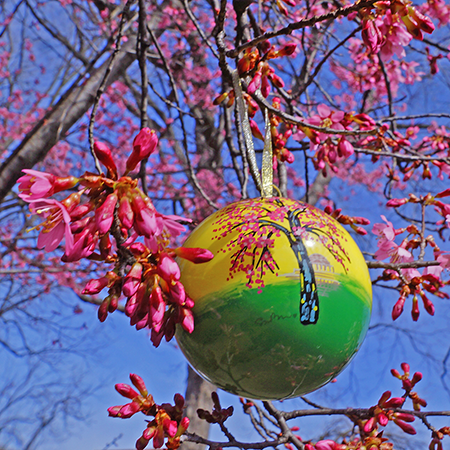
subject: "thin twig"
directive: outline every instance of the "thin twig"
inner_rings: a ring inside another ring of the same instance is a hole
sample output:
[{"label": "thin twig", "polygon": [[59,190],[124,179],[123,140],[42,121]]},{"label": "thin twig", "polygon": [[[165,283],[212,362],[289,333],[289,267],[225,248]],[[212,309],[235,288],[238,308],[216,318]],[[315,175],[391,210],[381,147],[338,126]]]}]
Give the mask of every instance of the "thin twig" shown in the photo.
[{"label": "thin twig", "polygon": [[115,60],[120,50],[121,46],[123,29],[130,7],[136,0],[127,0],[122,12],[121,20],[119,25],[117,38],[115,42],[115,47],[108,65],[95,97],[89,123],[88,133],[89,141],[90,151],[94,159],[96,168],[99,173],[103,173],[99,162],[94,152],[94,138],[93,136],[95,120],[95,116],[98,109],[101,97],[105,89],[109,75],[112,69]]},{"label": "thin twig", "polygon": [[[191,163],[189,155],[189,151],[187,139],[187,133],[184,121],[183,115],[179,114],[179,118],[183,134],[183,144],[189,176],[191,182],[208,204],[215,209],[219,207],[213,202],[200,185],[197,178]],[[151,29],[148,29],[150,35],[154,43],[162,62],[170,83],[176,104],[180,107],[180,104],[177,87],[172,73],[156,37]]]},{"label": "thin twig", "polygon": [[187,0],[183,0],[183,5],[186,12],[190,19],[191,20],[204,43],[209,47],[213,54],[218,60],[219,58],[219,54],[215,48],[214,48],[201,28],[191,9]]},{"label": "thin twig", "polygon": [[405,263],[388,263],[377,261],[365,261],[368,267],[374,269],[385,269],[396,270],[408,268],[419,268],[432,266],[436,266],[440,265],[440,261],[416,261]]},{"label": "thin twig", "polygon": [[297,22],[292,23],[285,27],[276,31],[268,32],[232,50],[226,51],[226,56],[233,58],[237,57],[245,49],[253,47],[266,40],[283,35],[290,35],[293,31],[313,26],[318,23],[321,22],[347,16],[351,13],[360,9],[372,7],[377,0],[369,0],[367,1],[359,1],[353,4],[319,16],[315,16],[308,19],[304,19]]},{"label": "thin twig", "polygon": [[[148,107],[148,79],[146,59],[146,53],[150,43],[146,20],[147,17],[145,0],[139,0],[139,14],[138,37],[136,45],[136,51],[140,69],[141,77],[141,94],[140,113],[141,129],[147,127],[148,121],[147,109]],[[146,166],[148,159],[147,157],[141,161],[138,177],[140,177],[142,189],[146,196],[148,193],[146,178]]]}]

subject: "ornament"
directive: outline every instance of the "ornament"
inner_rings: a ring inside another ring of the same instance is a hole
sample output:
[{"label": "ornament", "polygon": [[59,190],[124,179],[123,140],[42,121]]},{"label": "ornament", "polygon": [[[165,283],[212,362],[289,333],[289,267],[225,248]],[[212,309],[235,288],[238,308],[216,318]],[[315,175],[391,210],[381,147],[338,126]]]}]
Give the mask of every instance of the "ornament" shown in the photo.
[{"label": "ornament", "polygon": [[204,378],[223,390],[252,399],[281,399],[299,396],[319,388],[335,377],[349,362],[360,346],[368,329],[372,302],[370,277],[364,259],[355,242],[339,223],[319,209],[301,202],[283,198],[272,197],[246,200],[231,204],[204,220],[187,239],[184,246],[206,248],[216,256],[210,261],[199,266],[180,258],[181,280],[187,293],[195,302],[194,310],[195,328],[191,335],[178,327],[176,335],[179,346],[194,369]]}]

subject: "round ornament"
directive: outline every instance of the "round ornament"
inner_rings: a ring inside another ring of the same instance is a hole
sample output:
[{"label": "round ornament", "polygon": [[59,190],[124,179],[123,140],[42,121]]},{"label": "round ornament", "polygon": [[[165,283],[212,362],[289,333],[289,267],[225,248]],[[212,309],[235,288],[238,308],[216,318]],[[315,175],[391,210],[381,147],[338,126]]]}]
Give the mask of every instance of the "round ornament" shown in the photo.
[{"label": "round ornament", "polygon": [[283,198],[272,197],[245,200],[231,204],[204,220],[187,239],[184,246],[207,248],[216,256],[205,264],[196,264],[180,259],[181,279],[187,293],[195,302],[194,310],[195,328],[191,335],[179,327],[176,336],[179,346],[194,369],[204,378],[223,390],[252,399],[283,399],[299,396],[317,389],[331,380],[345,367],[361,345],[369,325],[372,299],[370,278],[363,256],[352,238],[339,223],[319,209],[304,203]]}]

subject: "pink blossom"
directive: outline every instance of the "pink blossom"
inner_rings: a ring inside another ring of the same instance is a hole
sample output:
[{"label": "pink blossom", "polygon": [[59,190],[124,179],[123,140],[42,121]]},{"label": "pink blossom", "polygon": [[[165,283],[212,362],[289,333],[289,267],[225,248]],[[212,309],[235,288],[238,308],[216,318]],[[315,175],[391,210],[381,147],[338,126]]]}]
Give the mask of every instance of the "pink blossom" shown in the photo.
[{"label": "pink blossom", "polygon": [[436,260],[440,262],[440,266],[445,269],[450,269],[450,253],[448,252],[440,252],[438,256],[437,255]]},{"label": "pink blossom", "polygon": [[383,44],[385,39],[374,20],[369,18],[365,18],[362,22],[362,38],[364,42],[368,48],[370,53],[377,54]]},{"label": "pink blossom", "polygon": [[71,219],[69,213],[63,204],[53,199],[30,200],[30,208],[33,213],[45,217],[46,221],[41,224],[38,228],[43,228],[39,235],[37,244],[38,248],[44,248],[48,252],[55,250],[58,246],[63,238],[64,236],[66,240],[66,252],[71,249],[74,241],[70,226]]},{"label": "pink blossom", "polygon": [[37,171],[29,169],[24,169],[21,171],[27,174],[18,179],[20,193],[19,197],[28,202],[39,199],[49,197],[55,193],[74,187],[78,183],[79,179],[73,176],[65,177],[57,177],[54,175],[49,173]]},{"label": "pink blossom", "polygon": [[450,5],[444,0],[434,0],[432,1],[426,2],[419,6],[422,13],[427,14],[433,18],[437,19],[439,22],[439,26],[447,25],[450,21]]},{"label": "pink blossom", "polygon": [[184,218],[180,216],[174,215],[164,215],[156,212],[157,217],[161,224],[163,229],[168,232],[171,236],[175,237],[179,235],[185,231],[186,227],[178,222],[181,221],[190,223],[193,221],[190,219]]},{"label": "pink blossom", "polygon": [[406,54],[404,48],[412,40],[412,36],[407,31],[397,15],[392,15],[391,11],[387,10],[382,20],[377,21],[381,34],[386,37],[380,51],[381,57],[383,61],[387,61],[391,59],[394,54],[399,58],[403,58]]},{"label": "pink blossom", "polygon": [[56,178],[54,175],[29,169],[21,170],[28,175],[23,176],[18,179],[20,195],[18,196],[26,201],[39,199],[53,195],[53,185]]},{"label": "pink blossom", "polygon": [[68,249],[66,244],[66,250],[64,254],[61,259],[64,262],[70,262],[77,261],[81,259],[90,256],[94,252],[96,244],[98,240],[98,235],[93,234],[92,228],[94,228],[91,224],[81,232],[75,235],[73,245]]},{"label": "pink blossom", "polygon": [[344,138],[341,138],[338,145],[338,149],[339,155],[345,158],[347,158],[351,156],[354,152],[354,148],[352,144],[343,137]]},{"label": "pink blossom", "polygon": [[375,235],[376,233],[380,239],[386,239],[390,241],[393,241],[396,235],[395,230],[392,223],[388,221],[384,215],[381,215],[382,221],[383,219],[386,223],[387,224],[378,223],[374,224],[372,231]]},{"label": "pink blossom", "polygon": [[431,275],[439,279],[444,269],[445,268],[441,266],[443,265],[439,265],[435,266],[429,266],[425,267],[424,272],[423,270],[423,275]]},{"label": "pink blossom", "polygon": [[[318,114],[310,117],[308,121],[310,123],[317,126],[326,127],[338,130],[344,130],[345,128],[341,122],[345,117],[345,113],[342,111],[332,111],[327,105],[323,104],[319,104],[317,107]],[[320,133],[320,138],[325,139],[328,135],[324,133]]]},{"label": "pink blossom", "polygon": [[[413,268],[405,268],[400,270],[402,274],[406,279],[408,281],[421,276],[420,272],[417,269]],[[391,262],[397,263],[398,262],[411,262],[414,260],[411,254],[408,251],[409,256],[405,258],[399,257],[398,259],[392,258],[391,257]]]},{"label": "pink blossom", "polygon": [[147,237],[151,237],[156,234],[159,234],[161,230],[158,226],[155,210],[150,209],[144,200],[140,195],[133,196],[132,203],[131,203],[134,214],[134,224],[133,224],[135,231],[139,234]]}]

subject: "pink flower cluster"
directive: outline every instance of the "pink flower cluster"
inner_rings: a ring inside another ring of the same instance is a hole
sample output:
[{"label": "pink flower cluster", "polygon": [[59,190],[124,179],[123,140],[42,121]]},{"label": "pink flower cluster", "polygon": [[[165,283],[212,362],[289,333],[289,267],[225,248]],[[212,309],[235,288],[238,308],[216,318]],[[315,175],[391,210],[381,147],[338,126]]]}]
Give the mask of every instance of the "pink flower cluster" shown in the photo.
[{"label": "pink flower cluster", "polygon": [[147,447],[148,443],[153,439],[153,448],[161,448],[165,442],[167,449],[174,450],[180,446],[180,437],[187,429],[189,425],[189,419],[186,417],[182,418],[185,402],[183,396],[179,394],[175,394],[174,399],[174,405],[166,403],[159,405],[155,403],[151,394],[149,394],[142,378],[135,374],[130,374],[130,379],[135,388],[140,392],[136,392],[130,385],[120,383],[115,385],[116,390],[123,396],[132,401],[124,405],[110,407],[108,410],[110,416],[124,419],[132,417],[136,413],[141,412],[147,416],[153,416],[154,420],[148,421],[147,427],[140,438],[136,441],[136,450],[142,450]]},{"label": "pink flower cluster", "polygon": [[[114,265],[114,269],[106,273],[103,277],[89,281],[81,293],[91,295],[99,294],[103,289],[108,288],[108,295],[103,301],[98,311],[99,320],[104,321],[108,314],[116,310],[121,296],[126,297],[125,312],[137,329],[148,327],[152,330],[151,340],[157,347],[165,335],[167,341],[173,337],[177,322],[188,332],[193,332],[194,322],[192,313],[193,301],[188,297],[180,281],[180,270],[175,260],[176,256],[198,263],[209,261],[214,256],[207,250],[196,248],[170,247],[171,239],[184,231],[185,227],[179,222],[190,222],[180,216],[162,214],[157,211],[151,201],[137,186],[137,180],[127,176],[143,160],[155,152],[158,140],[154,131],[144,127],[134,139],[132,152],[126,163],[126,172],[120,178],[110,149],[101,142],[94,143],[94,152],[100,163],[104,165],[107,173],[98,175],[87,172],[79,178],[71,177],[60,178],[51,174],[25,169],[26,175],[18,179],[21,198],[30,203],[31,212],[46,219],[35,228],[39,230],[38,247],[51,251],[55,250],[65,236],[65,251],[61,259],[65,262],[71,262],[86,258]],[[79,184],[81,189],[60,201],[48,197],[74,187]]]},{"label": "pink flower cluster", "polygon": [[[339,163],[346,160],[354,154],[354,149],[353,145],[345,136],[324,131],[317,131],[306,126],[297,126],[297,132],[292,135],[295,140],[300,141],[307,137],[310,141],[310,150],[316,153],[313,158],[313,162],[316,169],[322,171],[323,175],[327,176],[327,168],[331,169],[332,172],[337,173]],[[318,127],[325,127],[336,131],[353,130],[355,125],[362,130],[368,130],[375,127],[375,121],[366,114],[362,113],[360,114],[346,113],[342,111],[334,111],[324,104],[320,104],[317,108],[317,114],[308,118],[305,122]]]},{"label": "pink flower cluster", "polygon": [[405,401],[405,398],[401,397],[395,397],[391,398],[391,391],[386,391],[381,396],[376,406],[372,407],[370,411],[372,417],[366,421],[362,430],[366,433],[370,433],[377,429],[378,424],[384,427],[391,421],[401,428],[405,433],[413,435],[416,434],[416,430],[408,423],[415,421],[415,417],[410,414],[398,412],[394,412],[391,408],[401,408]]},{"label": "pink flower cluster", "polygon": [[[385,217],[381,216],[385,223],[374,224],[373,233],[378,235],[378,249],[374,256],[379,260],[390,258],[391,263],[407,265],[397,270],[386,269],[379,279],[388,280],[399,280],[398,288],[400,292],[400,296],[393,308],[392,317],[394,321],[402,314],[405,302],[409,296],[413,296],[411,314],[414,321],[418,320],[420,314],[418,298],[421,298],[425,309],[430,315],[434,315],[435,309],[432,301],[427,297],[426,292],[430,293],[440,298],[449,298],[448,294],[441,289],[448,284],[448,281],[443,281],[441,277],[443,270],[450,267],[450,257],[446,252],[442,252],[436,244],[432,236],[425,237],[415,225],[410,225],[406,228],[396,230],[391,223]],[[388,207],[399,207],[408,203],[421,203],[424,207],[434,206],[437,212],[446,217],[450,211],[450,206],[438,200],[450,195],[450,188],[433,197],[429,194],[419,197],[412,195],[402,199],[392,199],[387,202]],[[436,264],[425,267],[422,273],[413,265],[414,259],[412,252],[417,249],[423,249],[427,246],[432,246]],[[396,236],[408,231],[408,233],[399,246],[395,241]]]},{"label": "pink flower cluster", "polygon": [[357,225],[369,225],[370,221],[364,217],[354,216],[350,216],[341,214],[342,209],[338,208],[338,209],[333,210],[331,206],[327,205],[324,209],[325,212],[330,215],[340,223],[345,225],[349,225],[355,232],[361,235],[366,235],[368,231]]},{"label": "pink flower cluster", "polygon": [[401,367],[403,374],[401,375],[398,370],[394,369],[391,370],[391,374],[396,378],[402,381],[402,387],[405,391],[405,396],[411,399],[413,403],[413,409],[419,412],[421,407],[426,407],[427,403],[424,399],[420,398],[417,393],[412,391],[416,384],[422,380],[422,372],[415,372],[411,378],[410,375],[410,365],[406,363],[402,363]]},{"label": "pink flower cluster", "polygon": [[[296,43],[289,43],[277,49],[266,40],[258,48],[245,50],[243,55],[238,62],[237,66],[240,76],[249,75],[252,77],[247,87],[247,91],[243,96],[247,104],[248,112],[249,117],[253,118],[259,109],[258,105],[251,97],[259,90],[262,96],[267,98],[271,91],[271,86],[278,88],[284,88],[284,82],[282,78],[275,73],[275,69],[271,67],[268,61],[276,58],[293,55],[296,50]],[[276,170],[278,161],[292,163],[294,160],[294,156],[285,146],[287,141],[292,134],[292,125],[284,123],[275,114],[270,114],[270,128],[272,140],[272,146],[274,150],[274,169]],[[235,95],[234,90],[220,94],[214,101],[214,105],[218,105],[227,100],[226,107],[230,107],[234,104]],[[255,121],[251,119],[250,124],[253,136],[258,139],[265,140]],[[281,109],[281,99],[275,96],[272,101],[272,106],[277,109]],[[290,2],[293,0],[282,0]]]},{"label": "pink flower cluster", "polygon": [[424,15],[414,7],[412,6],[410,1],[406,0],[384,1],[377,2],[375,13],[367,9],[360,10],[362,30],[362,38],[370,54],[376,54],[380,52],[383,60],[388,60],[395,54],[399,57],[403,57],[405,53],[403,47],[407,45],[412,38],[423,40],[423,32],[428,33],[432,33],[435,28],[430,18]]}]

